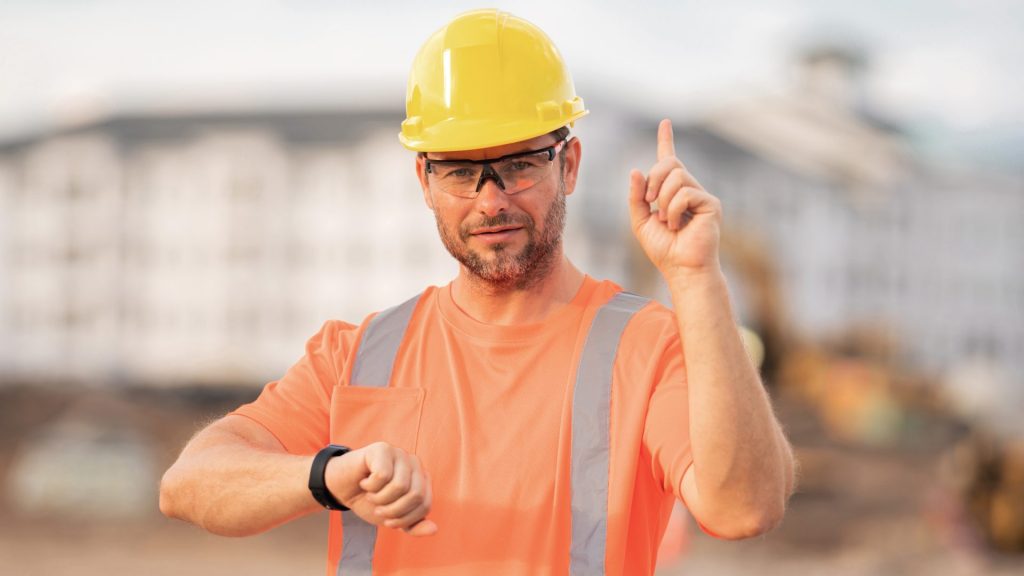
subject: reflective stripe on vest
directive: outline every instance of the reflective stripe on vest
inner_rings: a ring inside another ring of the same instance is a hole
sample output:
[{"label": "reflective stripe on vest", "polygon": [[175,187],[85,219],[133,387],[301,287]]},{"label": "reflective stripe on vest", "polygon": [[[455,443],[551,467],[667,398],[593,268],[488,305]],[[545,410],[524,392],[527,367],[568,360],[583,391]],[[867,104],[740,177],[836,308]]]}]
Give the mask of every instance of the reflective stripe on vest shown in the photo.
[{"label": "reflective stripe on vest", "polygon": [[[376,314],[363,333],[357,350],[350,382],[352,386],[386,387],[390,380],[397,352],[420,295],[418,295],[403,303]],[[336,572],[336,576],[371,576],[374,550],[377,536],[377,527],[367,522],[350,510],[342,512],[342,552]]]},{"label": "reflective stripe on vest", "polygon": [[[571,518],[570,575],[605,574],[610,434],[610,398],[614,363],[623,331],[633,315],[647,304],[650,300],[621,291],[599,309],[590,327],[577,369],[573,395],[571,453]],[[375,316],[363,333],[357,352],[350,384],[357,386],[387,387],[398,349],[419,298],[417,296]],[[336,572],[337,576],[371,576],[377,529],[350,511],[342,512],[343,532],[342,553]]]},{"label": "reflective stripe on vest", "polygon": [[403,303],[376,314],[362,335],[357,351],[350,382],[353,386],[386,387],[390,381],[397,352],[420,295],[417,295]]},{"label": "reflective stripe on vest", "polygon": [[591,325],[576,374],[576,380],[573,394],[571,456],[571,512],[572,526],[570,552],[570,575],[604,574],[607,530],[608,487],[610,436],[610,400],[614,362],[622,334],[628,322],[649,300],[632,294],[620,292],[599,309]]}]

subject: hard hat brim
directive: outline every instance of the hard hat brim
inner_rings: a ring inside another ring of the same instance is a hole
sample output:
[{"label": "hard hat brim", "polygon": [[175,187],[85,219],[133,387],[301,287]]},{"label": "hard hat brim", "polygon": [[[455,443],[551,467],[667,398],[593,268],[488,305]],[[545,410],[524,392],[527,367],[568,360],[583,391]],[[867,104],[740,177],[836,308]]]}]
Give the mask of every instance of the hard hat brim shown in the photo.
[{"label": "hard hat brim", "polygon": [[489,148],[527,140],[552,132],[566,125],[570,126],[578,119],[588,114],[590,110],[582,109],[566,119],[561,119],[545,124],[539,124],[535,121],[525,121],[520,118],[508,120],[495,119],[477,120],[469,120],[453,118],[436,123],[415,137],[411,137],[403,132],[399,132],[399,140],[407,149],[418,152],[445,152]]}]

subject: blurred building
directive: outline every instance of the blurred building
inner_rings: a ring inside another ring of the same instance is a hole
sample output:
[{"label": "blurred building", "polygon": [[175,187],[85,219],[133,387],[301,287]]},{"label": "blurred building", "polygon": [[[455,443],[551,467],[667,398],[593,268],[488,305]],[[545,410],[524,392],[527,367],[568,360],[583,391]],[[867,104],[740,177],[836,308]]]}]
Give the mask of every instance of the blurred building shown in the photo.
[{"label": "blurred building", "polygon": [[[897,127],[871,114],[857,80],[862,61],[846,51],[820,50],[805,55],[799,81],[790,93],[739,97],[678,131],[685,135],[679,153],[704,186],[721,197],[725,208],[724,255],[733,272],[744,315],[755,324],[767,314],[786,323],[786,331],[805,340],[837,340],[857,333],[869,335],[894,358],[937,377],[963,363],[981,358],[1017,375],[995,398],[1002,404],[1021,406],[1024,368],[1024,248],[1024,182],[1019,175],[1003,175],[961,166],[937,166],[915,155],[905,135]],[[778,298],[756,298],[750,292],[766,289],[743,280],[777,281]],[[751,261],[771,274],[750,275]],[[769,305],[782,310],[764,311]]]},{"label": "blurred building", "polygon": [[[359,322],[368,312],[401,301],[423,285],[445,283],[456,267],[441,245],[411,169],[411,155],[395,142],[400,110],[350,109],[338,111],[244,114],[121,115],[0,145],[0,379],[43,378],[159,382],[258,382],[275,377],[301,353],[301,345],[327,317]],[[892,343],[897,356],[935,375],[980,355],[1014,375],[1024,373],[1024,226],[1024,185],[1019,178],[930,165],[918,159],[898,128],[869,114],[856,78],[861,60],[843,51],[818,50],[805,56],[801,80],[790,93],[735,97],[709,113],[676,124],[677,150],[705,187],[722,198],[725,207],[724,258],[742,321],[770,337],[779,332],[815,341],[865,329]],[[570,200],[567,251],[586,271],[642,291],[658,290],[628,230],[626,199],[629,168],[647,169],[653,162],[657,114],[588,96],[592,114],[577,127],[585,142],[580,187]]]},{"label": "blurred building", "polygon": [[[705,188],[722,198],[725,212],[722,257],[740,320],[765,335],[770,349],[781,339],[808,342],[870,342],[874,350],[907,367],[950,385],[948,376],[980,364],[1006,377],[988,386],[957,385],[951,396],[959,405],[970,403],[978,416],[1004,419],[1024,406],[1024,287],[1024,180],[1020,174],[1002,174],[967,165],[938,165],[918,154],[909,136],[895,123],[874,114],[860,78],[866,62],[854,52],[829,47],[807,51],[795,67],[796,80],[787,92],[733,94],[709,111],[675,124],[677,154]],[[647,169],[654,163],[658,111],[627,111],[612,107],[586,119],[588,135],[581,188],[601,195],[584,203],[592,249],[604,271],[668,302],[667,291],[641,253],[633,249],[623,204],[629,168]],[[621,143],[621,148],[592,150],[596,141]],[[633,261],[618,268],[608,259]]]},{"label": "blurred building", "polygon": [[235,115],[121,116],[0,147],[0,245],[3,249],[0,351],[0,379],[69,379],[93,382],[252,382],[274,377],[302,353],[302,344],[329,317],[359,322],[369,310],[406,299],[423,284],[443,282],[453,270],[419,194],[408,153],[395,144],[397,113],[353,111],[336,113]]}]

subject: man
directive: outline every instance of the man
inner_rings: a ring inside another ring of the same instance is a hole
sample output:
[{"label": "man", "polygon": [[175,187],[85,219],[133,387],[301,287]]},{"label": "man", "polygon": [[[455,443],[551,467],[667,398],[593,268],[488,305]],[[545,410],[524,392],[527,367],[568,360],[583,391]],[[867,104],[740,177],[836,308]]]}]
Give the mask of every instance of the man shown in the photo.
[{"label": "man", "polygon": [[461,265],[455,280],[372,317],[359,326],[331,320],[308,342],[305,356],[255,401],[209,426],[190,441],[160,487],[162,512],[224,535],[254,534],[327,506],[330,513],[328,574],[650,574],[674,498],[681,498],[705,530],[726,539],[763,534],[779,522],[793,483],[793,457],[740,340],[718,258],[721,209],[718,200],[702,188],[675,155],[671,125],[664,120],[658,130],[658,159],[646,176],[635,169],[630,176],[628,203],[634,235],[669,284],[674,311],[584,275],[564,256],[562,242],[566,198],[575,191],[582,146],[567,128],[587,112],[556,49],[539,28],[507,14],[487,9],[461,15],[428,39],[413,65],[400,141],[417,153],[415,168],[426,204],[433,211],[442,242]]}]

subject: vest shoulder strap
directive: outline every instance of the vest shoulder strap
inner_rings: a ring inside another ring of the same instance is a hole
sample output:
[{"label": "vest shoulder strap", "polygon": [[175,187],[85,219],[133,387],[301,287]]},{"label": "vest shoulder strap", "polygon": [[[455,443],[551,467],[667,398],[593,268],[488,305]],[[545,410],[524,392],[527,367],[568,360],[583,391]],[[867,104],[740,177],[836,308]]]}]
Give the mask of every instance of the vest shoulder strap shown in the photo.
[{"label": "vest shoulder strap", "polygon": [[415,308],[422,295],[418,294],[404,302],[380,312],[374,316],[360,338],[353,367],[350,384],[354,386],[385,387],[389,384],[396,356]]},{"label": "vest shoulder strap", "polygon": [[633,316],[651,300],[626,292],[620,292],[599,309],[590,327],[577,369],[573,394],[570,485],[571,493],[571,516],[570,575],[605,574],[608,507],[608,482],[610,462],[610,403],[614,363],[623,332]]}]

